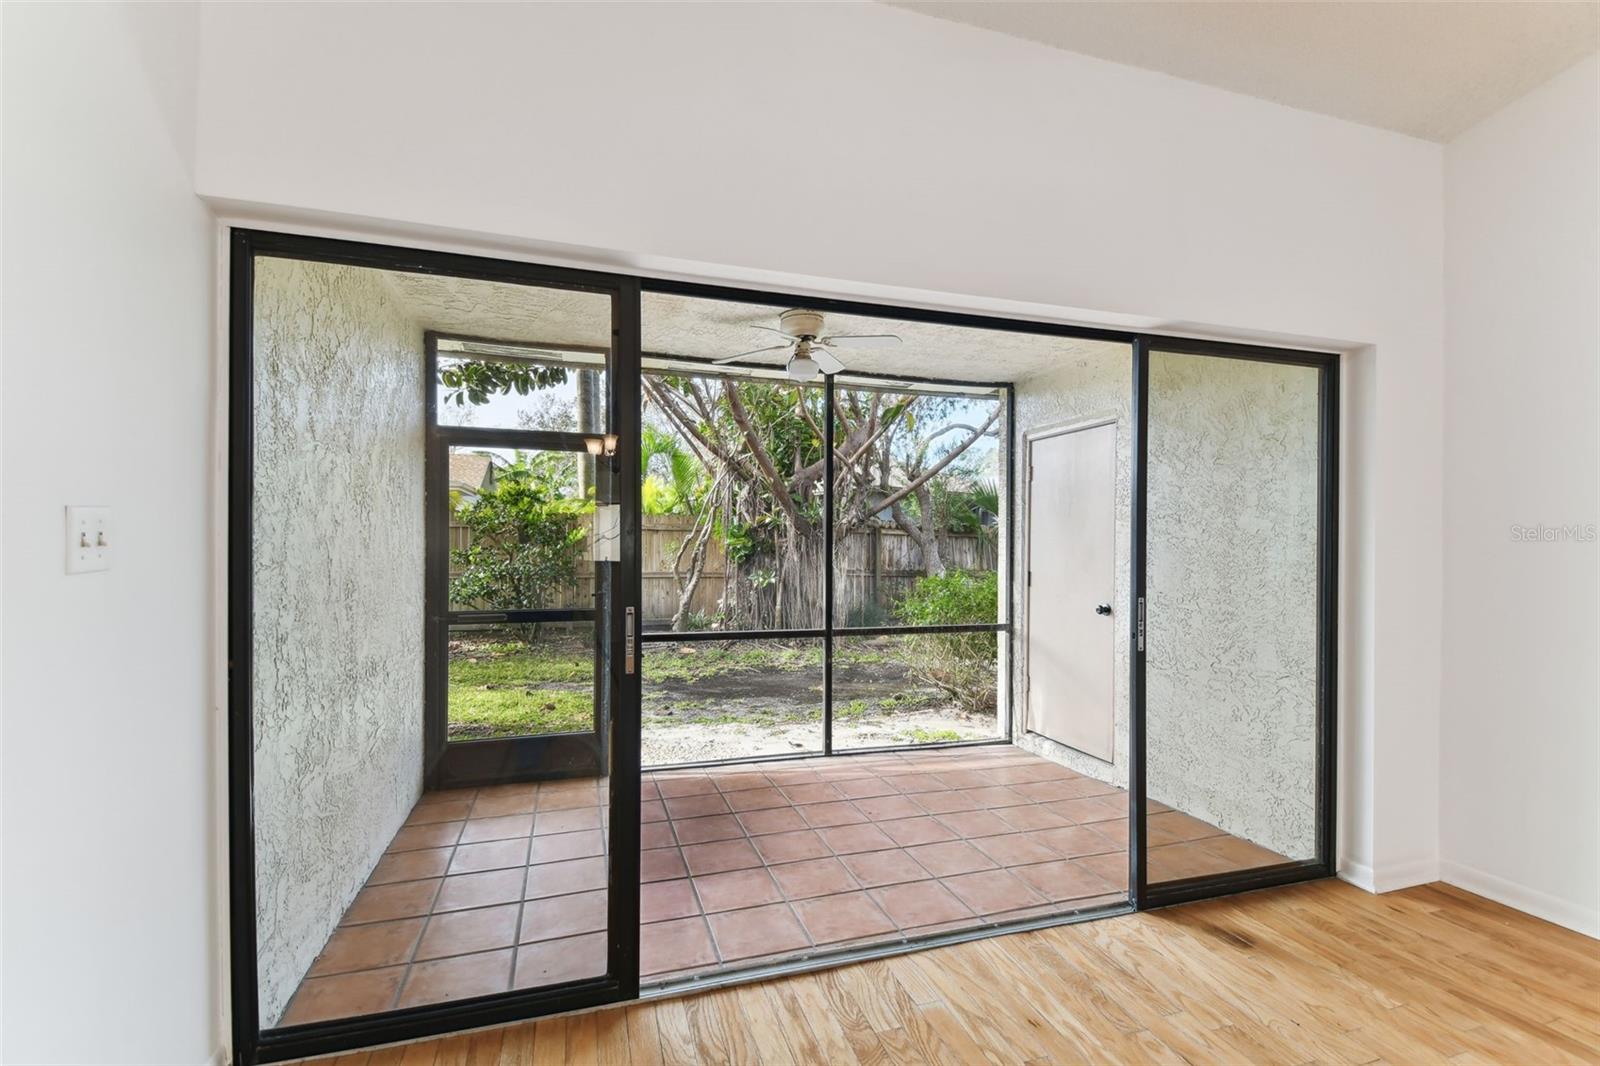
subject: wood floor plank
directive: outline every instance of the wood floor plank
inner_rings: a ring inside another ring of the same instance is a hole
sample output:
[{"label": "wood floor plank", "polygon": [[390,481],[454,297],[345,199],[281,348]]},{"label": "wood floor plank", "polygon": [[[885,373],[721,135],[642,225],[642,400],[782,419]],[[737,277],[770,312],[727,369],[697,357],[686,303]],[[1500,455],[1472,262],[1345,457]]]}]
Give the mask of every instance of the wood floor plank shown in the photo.
[{"label": "wood floor plank", "polygon": [[[1036,1015],[1016,1015],[1012,1003],[999,1001],[1005,990],[985,983],[970,962],[972,944],[909,956],[931,983],[940,990],[942,1001],[949,1004],[980,1046],[999,1054],[1014,1054],[1023,1059],[1045,1057],[1059,1052],[1045,1045],[1040,1031],[1045,1025]],[[1072,1046],[1070,1052],[1081,1055],[1089,1049]],[[1058,1045],[1068,1042],[1064,1035],[1050,1042]]]},{"label": "wood floor plank", "polygon": [[597,1012],[594,1016],[596,1020],[595,1041],[595,1061],[598,1066],[627,1066],[632,1060],[626,1010],[617,1009]]},{"label": "wood floor plank", "polygon": [[687,997],[684,1000],[697,1047],[714,1061],[732,1064],[742,1064],[757,1061],[749,1033],[743,1022],[735,994],[731,990],[722,989]]},{"label": "wood floor plank", "polygon": [[436,1066],[440,1041],[424,1041],[403,1045],[403,1054],[400,1060],[401,1066]]},{"label": "wood floor plank", "polygon": [[538,1023],[533,1021],[516,1024],[505,1028],[505,1035],[501,1050],[501,1058],[497,1066],[533,1066]]},{"label": "wood floor plank", "polygon": [[[404,1066],[406,1052],[409,1047],[422,1045],[396,1045],[372,1051],[366,1061],[368,1066]],[[431,1063],[431,1054],[429,1060]]]},{"label": "wood floor plank", "polygon": [[321,1060],[321,1066],[531,1066],[535,1063],[622,1066],[890,1066],[931,1063],[953,1066],[1013,1066],[1020,1063],[1348,1064],[1354,1066],[1600,1064],[1600,943],[1448,886],[1423,886],[1375,897],[1338,881],[1325,881],[1088,923],[1033,931],[768,981]]},{"label": "wood floor plank", "polygon": [[919,1005],[918,1009],[929,1029],[937,1040],[937,1045],[931,1049],[931,1061],[944,1066],[976,1066],[986,1061],[994,1061],[974,1040],[968,1029],[943,1002]]},{"label": "wood floor plank", "polygon": [[503,1046],[507,1030],[503,1027],[473,1033],[467,1047],[466,1061],[468,1066],[497,1066],[502,1058]]},{"label": "wood floor plank", "polygon": [[713,1056],[714,1049],[697,1047],[695,1034],[686,1002],[686,997],[676,997],[651,1004],[660,1041],[662,1061],[668,1066],[696,1066],[700,1063],[715,1063],[721,1061]]},{"label": "wood floor plank", "polygon": [[826,1011],[837,1020],[852,1050],[854,1058],[864,1066],[878,1066],[892,1061],[860,1003],[843,985],[837,970],[796,978],[802,996],[811,995],[816,1009]]},{"label": "wood floor plank", "polygon": [[564,1062],[568,1064],[582,1064],[582,1066],[594,1066],[598,1059],[597,1012],[589,1012],[568,1017],[566,1032],[566,1048]]},{"label": "wood floor plank", "polygon": [[458,1034],[441,1039],[435,1061],[436,1066],[467,1066],[467,1058],[471,1043],[472,1034]]},{"label": "wood floor plank", "polygon": [[664,1066],[663,1052],[657,1026],[656,1008],[654,1004],[631,1004],[621,1010],[625,1015],[628,1034],[628,1046],[632,1066]]},{"label": "wood floor plank", "polygon": [[790,1037],[802,1035],[785,1024],[778,1008],[768,997],[765,986],[759,984],[742,986],[730,990],[741,1021],[748,1031],[755,1051],[756,1061],[774,1066],[797,1066],[801,1061],[810,1062],[819,1061],[810,1047],[811,1037],[808,1029],[803,1033],[808,1053],[804,1060],[795,1050]]},{"label": "wood floor plank", "polygon": [[842,1029],[830,1013],[810,1014],[798,993],[793,979],[781,979],[756,986],[763,989],[785,1028],[790,1044],[802,1062],[850,1063],[854,1061],[854,1053]]},{"label": "wood floor plank", "polygon": [[567,1018],[558,1016],[539,1020],[536,1024],[533,1048],[533,1066],[565,1066],[566,1058],[566,1036]]}]

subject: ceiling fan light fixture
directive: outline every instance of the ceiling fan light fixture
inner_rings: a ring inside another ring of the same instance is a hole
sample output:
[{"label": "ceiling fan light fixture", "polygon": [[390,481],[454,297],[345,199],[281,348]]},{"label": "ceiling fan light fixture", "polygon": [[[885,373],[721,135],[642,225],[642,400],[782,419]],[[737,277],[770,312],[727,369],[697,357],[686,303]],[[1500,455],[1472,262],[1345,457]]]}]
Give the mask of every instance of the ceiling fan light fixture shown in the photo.
[{"label": "ceiling fan light fixture", "polygon": [[789,378],[798,382],[805,382],[814,381],[818,375],[820,370],[817,362],[808,354],[796,354],[787,364],[786,371]]}]

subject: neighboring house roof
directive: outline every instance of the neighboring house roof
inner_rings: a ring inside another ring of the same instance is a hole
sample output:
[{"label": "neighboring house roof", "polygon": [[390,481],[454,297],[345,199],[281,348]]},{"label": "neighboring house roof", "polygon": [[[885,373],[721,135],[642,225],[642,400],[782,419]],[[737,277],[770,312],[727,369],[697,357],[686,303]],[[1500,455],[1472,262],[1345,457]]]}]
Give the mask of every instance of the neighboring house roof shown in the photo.
[{"label": "neighboring house roof", "polygon": [[490,454],[452,451],[449,458],[449,485],[452,490],[460,490],[473,495],[487,488],[492,488],[494,484],[495,460]]}]

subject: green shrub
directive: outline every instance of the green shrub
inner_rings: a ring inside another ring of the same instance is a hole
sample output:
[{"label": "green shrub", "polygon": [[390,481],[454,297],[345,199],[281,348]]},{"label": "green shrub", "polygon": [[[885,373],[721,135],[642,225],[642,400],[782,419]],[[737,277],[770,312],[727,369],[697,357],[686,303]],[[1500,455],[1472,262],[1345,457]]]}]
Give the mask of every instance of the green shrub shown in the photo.
[{"label": "green shrub", "polygon": [[[560,452],[522,456],[498,472],[495,486],[456,508],[454,517],[470,532],[470,546],[451,550],[451,565],[457,572],[450,585],[451,602],[489,610],[556,606],[562,595],[575,591],[586,535],[580,519],[593,511],[593,500],[577,497],[572,462]],[[525,639],[532,639],[535,627],[526,627]]]},{"label": "green shrub", "polygon": [[[907,637],[908,668],[912,675],[948,694],[966,713],[993,714],[996,707],[996,633],[975,633],[923,634]],[[998,575],[993,572],[950,571],[921,578],[897,605],[897,616],[907,625],[946,625],[996,622],[998,615]]]},{"label": "green shrub", "polygon": [[897,612],[904,625],[941,625],[975,623],[994,623],[998,616],[998,575],[992,571],[948,570],[943,573],[920,578],[909,593],[897,604]]}]

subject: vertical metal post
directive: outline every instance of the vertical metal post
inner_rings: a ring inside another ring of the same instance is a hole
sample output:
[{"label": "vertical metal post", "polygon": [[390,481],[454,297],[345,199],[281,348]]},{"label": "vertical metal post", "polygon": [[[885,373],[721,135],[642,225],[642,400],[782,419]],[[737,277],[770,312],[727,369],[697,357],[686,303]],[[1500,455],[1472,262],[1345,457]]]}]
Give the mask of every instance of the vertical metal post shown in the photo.
[{"label": "vertical metal post", "polygon": [[248,235],[236,229],[230,233],[229,324],[229,411],[227,683],[228,696],[229,892],[230,989],[235,1060],[242,1063],[255,1062],[260,1020],[257,964],[255,834],[253,811],[253,571],[252,556],[254,456],[254,383],[253,379],[254,293],[254,256]]},{"label": "vertical metal post", "polygon": [[1330,877],[1337,869],[1337,690],[1339,509],[1340,393],[1338,362],[1325,363],[1319,370],[1319,411],[1320,429],[1318,527],[1318,746],[1317,827],[1319,856]]},{"label": "vertical metal post", "polygon": [[608,425],[619,441],[613,462],[613,498],[620,506],[618,563],[612,564],[612,589],[608,627],[612,636],[612,694],[613,700],[610,789],[612,811],[610,873],[608,890],[609,958],[621,999],[637,998],[639,985],[641,708],[641,671],[633,668],[625,645],[638,636],[627,631],[630,622],[636,619],[642,596],[641,549],[641,290],[637,278],[621,278],[614,298],[612,355],[608,369]]},{"label": "vertical metal post", "polygon": [[1146,530],[1148,475],[1149,344],[1143,336],[1134,340],[1132,363],[1132,401],[1131,586],[1132,610],[1128,611],[1130,659],[1129,758],[1129,888],[1131,901],[1138,910],[1146,906],[1148,871],[1145,827],[1147,810],[1146,779],[1147,734],[1146,729],[1145,616],[1146,580]]},{"label": "vertical metal post", "polygon": [[1015,720],[1019,704],[1014,684],[1017,678],[1016,661],[1019,653],[1015,620],[1018,593],[1017,574],[1022,570],[1017,531],[1018,491],[1016,485],[1016,391],[1014,385],[1005,385],[1004,390],[1005,415],[1004,446],[1005,515],[1004,519],[1006,552],[1005,569],[1005,587],[1001,590],[1002,600],[997,617],[1005,624],[1003,635],[996,635],[997,644],[1002,638],[1005,643],[1005,675],[1004,680],[1006,726],[1004,736],[1008,742],[1015,740]]},{"label": "vertical metal post", "polygon": [[824,549],[823,553],[824,583],[823,609],[824,713],[824,755],[833,754],[833,687],[834,567],[835,424],[834,409],[835,387],[833,374],[824,375],[825,427],[824,454]]}]

